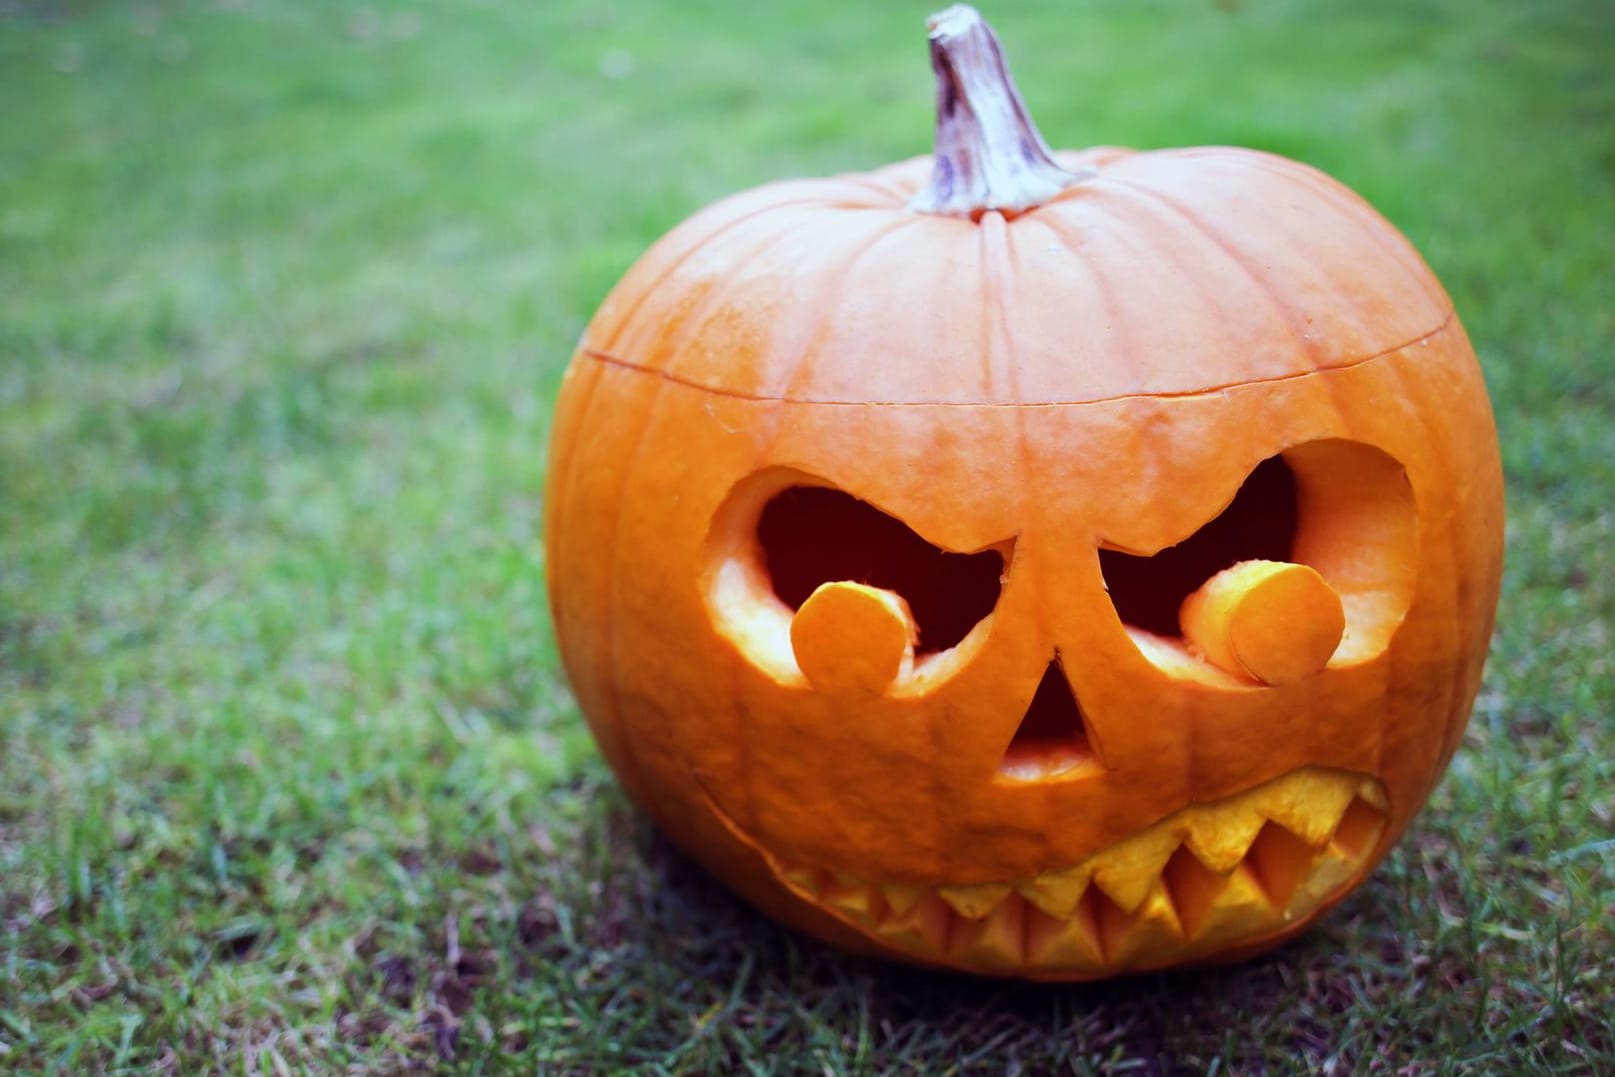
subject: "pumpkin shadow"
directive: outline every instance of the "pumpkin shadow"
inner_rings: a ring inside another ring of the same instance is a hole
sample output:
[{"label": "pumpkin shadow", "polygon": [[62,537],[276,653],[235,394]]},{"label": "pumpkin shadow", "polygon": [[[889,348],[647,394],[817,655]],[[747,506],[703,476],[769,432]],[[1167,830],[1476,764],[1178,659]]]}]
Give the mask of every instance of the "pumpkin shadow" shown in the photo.
[{"label": "pumpkin shadow", "polygon": [[750,1028],[760,1022],[809,1022],[854,1038],[868,1036],[874,1051],[917,1052],[939,1070],[964,1058],[1026,1059],[1031,1072],[1044,1072],[1040,1064],[1105,1068],[1125,1059],[1136,1073],[1205,1072],[1205,1057],[1192,1064],[1177,1056],[1185,1044],[1237,1044],[1249,1037],[1271,1047],[1275,1031],[1300,1057],[1322,1058],[1332,1047],[1321,1019],[1348,1006],[1363,984],[1340,971],[1330,937],[1317,933],[1243,962],[1128,976],[1095,983],[1046,983],[995,979],[915,967],[843,953],[770,921],[734,895],[635,812],[639,891],[625,904],[608,940],[621,964],[616,971],[657,990],[662,1005],[686,1010],[688,1021],[732,1020]]}]

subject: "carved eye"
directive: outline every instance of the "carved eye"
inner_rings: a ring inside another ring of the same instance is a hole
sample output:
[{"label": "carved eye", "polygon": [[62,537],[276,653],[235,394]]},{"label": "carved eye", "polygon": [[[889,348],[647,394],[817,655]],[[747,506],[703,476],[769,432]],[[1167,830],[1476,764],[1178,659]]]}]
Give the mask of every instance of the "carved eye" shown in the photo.
[{"label": "carved eye", "polygon": [[757,534],[774,592],[786,605],[798,610],[819,585],[847,580],[891,592],[905,600],[917,630],[916,653],[922,655],[952,648],[996,606],[1005,562],[996,549],[967,554],[949,552],[932,545],[899,520],[839,490],[827,487],[798,486],[785,489],[769,501],[758,520]]},{"label": "carved eye", "polygon": [[1228,505],[1187,539],[1147,556],[1102,547],[1098,560],[1117,615],[1152,661],[1175,672],[1197,675],[1184,660],[1208,663],[1244,680],[1277,685],[1300,680],[1326,667],[1366,660],[1383,650],[1411,604],[1417,559],[1417,526],[1411,487],[1403,468],[1384,452],[1362,443],[1328,439],[1302,444],[1261,462],[1248,476]]},{"label": "carved eye", "polygon": [[1244,560],[1290,561],[1298,520],[1298,496],[1293,472],[1280,457],[1272,457],[1257,465],[1226,508],[1189,537],[1152,555],[1141,556],[1103,547],[1099,552],[1100,565],[1113,605],[1124,624],[1166,637],[1179,636],[1179,610],[1184,600],[1222,570]]},{"label": "carved eye", "polygon": [[948,656],[993,612],[1001,592],[1010,543],[971,553],[947,551],[926,540],[901,520],[841,490],[812,481],[785,482],[778,472],[757,476],[737,489],[715,519],[712,545],[719,558],[708,598],[721,627],[756,662],[783,680],[798,672],[823,691],[879,693],[916,673],[939,674]]}]

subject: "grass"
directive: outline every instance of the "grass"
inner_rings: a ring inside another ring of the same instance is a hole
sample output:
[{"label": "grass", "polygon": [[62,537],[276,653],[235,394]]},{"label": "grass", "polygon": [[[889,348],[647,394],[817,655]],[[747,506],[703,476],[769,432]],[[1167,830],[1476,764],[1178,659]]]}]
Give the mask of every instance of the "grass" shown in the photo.
[{"label": "grass", "polygon": [[522,2],[357,4],[0,2],[0,1070],[20,1073],[643,1072],[712,1073],[1610,1072],[1615,1064],[1615,366],[1615,123],[1615,15],[1599,2],[1026,3],[993,12],[1035,113],[1057,145],[1245,143],[1307,159],[1357,187],[1408,233],[1449,287],[1481,354],[1497,408],[1510,496],[1509,564],[1493,658],[1465,745],[1421,821],[1367,886],[1303,941],[1246,965],[1085,987],[1032,987],[925,974],[838,955],[763,922],[660,841],[626,803],[593,750],[559,673],[542,594],[540,528],[547,416],[561,368],[592,306],[648,241],[703,203],[774,177],[865,168],[927,150],[931,102],[918,5]]}]

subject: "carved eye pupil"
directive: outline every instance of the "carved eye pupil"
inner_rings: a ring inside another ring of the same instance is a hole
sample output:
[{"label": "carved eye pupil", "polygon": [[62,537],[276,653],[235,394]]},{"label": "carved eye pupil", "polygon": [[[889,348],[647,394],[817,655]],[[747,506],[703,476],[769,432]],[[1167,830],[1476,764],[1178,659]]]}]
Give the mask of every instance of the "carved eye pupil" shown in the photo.
[{"label": "carved eye pupil", "polygon": [[1291,561],[1298,522],[1297,485],[1290,467],[1277,455],[1262,462],[1252,472],[1227,508],[1186,540],[1146,557],[1108,549],[1099,550],[1100,567],[1119,617],[1125,624],[1167,637],[1179,635],[1179,608],[1184,599],[1217,573],[1238,562],[1248,560]]},{"label": "carved eye pupil", "polygon": [[763,507],[756,533],[775,594],[794,610],[822,583],[848,580],[896,592],[907,601],[919,631],[917,653],[935,652],[956,646],[995,606],[1001,589],[1003,557],[994,549],[971,554],[952,553],[932,545],[899,520],[842,491],[827,487],[795,486],[778,493]]}]

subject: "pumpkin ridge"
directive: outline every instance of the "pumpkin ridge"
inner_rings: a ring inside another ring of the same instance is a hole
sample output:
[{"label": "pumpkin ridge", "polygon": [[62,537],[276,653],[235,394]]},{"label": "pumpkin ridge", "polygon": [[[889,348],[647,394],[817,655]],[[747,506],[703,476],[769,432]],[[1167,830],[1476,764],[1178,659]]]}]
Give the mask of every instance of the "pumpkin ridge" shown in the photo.
[{"label": "pumpkin ridge", "polygon": [[901,168],[901,164],[866,172],[849,172],[836,175],[829,179],[833,182],[840,182],[854,186],[890,201],[890,209],[897,211],[902,210],[909,196],[901,191],[894,188],[890,180],[879,178],[892,169]]},{"label": "pumpkin ridge", "polygon": [[[1207,246],[1216,250],[1250,282],[1254,291],[1260,294],[1288,330],[1300,351],[1308,356],[1314,371],[1334,368],[1318,363],[1318,348],[1301,327],[1303,323],[1296,312],[1282,301],[1269,283],[1260,276],[1251,262],[1238,249],[1212,230],[1200,214],[1160,192],[1122,177],[1109,176],[1108,181],[1114,188],[1132,195],[1140,201],[1168,211],[1189,224],[1193,235],[1203,240]],[[1198,278],[1205,293],[1215,298],[1215,293],[1206,279]]]},{"label": "pumpkin ridge", "polygon": [[[1189,150],[1166,150],[1137,155],[1105,173],[1104,180],[1175,204],[1199,232],[1222,239],[1211,218],[1221,223],[1222,213],[1200,205],[1187,205],[1156,188],[1158,174],[1146,167],[1152,163],[1169,167],[1179,162],[1194,162],[1212,184],[1230,184],[1238,191],[1252,184],[1272,186],[1264,201],[1272,202],[1282,196],[1306,204],[1327,229],[1355,237],[1375,250],[1398,271],[1394,285],[1380,286],[1379,297],[1400,307],[1427,306],[1433,310],[1448,309],[1452,304],[1415,248],[1364,198],[1316,168],[1260,151],[1231,147],[1212,147]],[[1415,291],[1420,302],[1411,304],[1406,297]],[[1330,292],[1339,292],[1331,273]]]},{"label": "pumpkin ridge", "polygon": [[[722,308],[728,296],[741,286],[741,282],[731,273],[713,281],[694,303],[685,308],[664,306],[659,310],[651,302],[649,322],[657,324],[656,337],[665,366],[651,369],[665,370],[685,355],[690,341],[698,336],[715,310]],[[737,249],[724,252],[730,260],[745,261],[766,250],[799,225],[800,219],[794,214],[781,214],[776,204],[744,218],[755,227],[751,229],[738,228],[730,234],[730,241],[739,245]],[[710,241],[702,241],[681,262],[681,266],[694,256],[711,252],[713,245]],[[647,300],[660,296],[665,304],[666,288],[644,292]],[[636,311],[633,321],[621,324],[629,325],[646,322],[642,305]],[[613,339],[622,344],[620,331]],[[640,334],[648,331],[641,325]]]},{"label": "pumpkin ridge", "polygon": [[[844,253],[833,272],[825,272],[824,294],[829,299],[838,299],[853,284],[852,269],[895,235],[922,220],[914,216],[898,216],[886,227],[865,238]],[[783,402],[793,400],[796,387],[812,372],[817,343],[831,326],[829,320],[821,320],[816,326],[805,334],[795,357],[782,366],[789,368],[789,375],[785,379],[785,390],[776,397]],[[840,302],[825,302],[822,309],[839,309]],[[822,304],[808,302],[811,308],[818,309]]]},{"label": "pumpkin ridge", "polygon": [[[640,286],[636,297],[626,310],[612,312],[613,329],[609,340],[600,342],[603,348],[611,348],[620,336],[622,328],[630,324],[649,300],[659,292],[664,284],[693,258],[715,241],[759,217],[773,213],[782,207],[792,205],[795,199],[782,202],[768,202],[727,219],[720,219],[708,231],[693,229],[694,237],[686,249],[672,256],[654,280]],[[586,343],[596,330],[595,319],[584,330],[583,339]]]},{"label": "pumpkin ridge", "polygon": [[[625,783],[636,797],[642,797],[650,810],[657,811],[656,793],[657,783],[648,780],[648,770],[642,764],[634,742],[633,725],[624,714],[616,678],[607,678],[601,686],[606,712],[602,724],[613,731],[613,740],[622,753]],[[598,417],[591,415],[598,398],[616,415],[622,408],[620,396],[597,392],[604,376],[598,376],[589,383],[585,399],[574,405],[578,410],[577,424],[585,426]],[[551,567],[564,555],[552,540],[561,526],[560,520],[574,508],[569,502],[560,501],[546,506],[549,522],[546,529],[545,556],[547,574],[556,571]],[[586,454],[573,447],[564,492],[578,498],[581,462]],[[606,635],[605,645],[592,647],[597,652],[615,651],[616,645],[616,620],[609,620],[602,626],[595,621],[595,631]],[[611,546],[620,545],[623,510],[620,496],[610,500],[617,507],[611,523]],[[563,660],[567,658],[566,637],[557,608],[557,640]],[[613,562],[612,572],[601,588],[610,604],[614,590],[615,566]],[[628,473],[623,472],[618,494],[627,485]],[[551,592],[550,601],[554,603],[560,592],[558,588]],[[652,399],[645,404],[647,414],[654,403]]]},{"label": "pumpkin ridge", "polygon": [[[571,507],[567,498],[578,496],[580,472],[586,454],[575,444],[568,446],[569,455],[552,501],[546,490],[546,508],[547,522],[544,553],[549,600],[556,605],[557,641],[563,660],[568,656],[564,643],[568,635],[562,628],[560,614],[562,593],[573,591],[571,586],[562,587],[549,583],[549,579],[558,575],[555,568],[561,557],[556,540],[560,523]],[[634,747],[630,723],[626,722],[617,700],[615,683],[603,688],[607,698],[606,715],[600,723],[612,732],[611,739],[623,755],[624,785],[649,799],[653,785],[647,779]],[[600,369],[578,390],[583,396],[572,406],[577,426],[587,425],[607,370]],[[620,525],[621,514],[620,507],[612,522],[613,542]],[[602,630],[609,636],[614,630],[614,624],[609,624]],[[607,738],[599,737],[604,755]]]},{"label": "pumpkin ridge", "polygon": [[[1081,235],[1073,236],[1064,215],[1057,213],[1026,214],[1026,219],[1032,220],[1053,237],[1056,244],[1071,256],[1072,263],[1078,267],[1092,289],[1094,298],[1103,314],[1103,324],[1109,327],[1127,327],[1131,321],[1118,310],[1115,289],[1105,273],[1098,270],[1090,259],[1079,257],[1077,253],[1083,242]],[[1134,353],[1130,342],[1123,339],[1115,348],[1113,354],[1131,357]]]},{"label": "pumpkin ridge", "polygon": [[[751,347],[749,341],[729,342],[730,365],[754,385],[773,384],[784,370],[790,370],[784,390],[752,389],[758,399],[790,400],[789,385],[796,375],[794,365],[809,355],[816,340],[834,323],[798,317],[799,311],[811,311],[815,287],[832,296],[845,286],[848,272],[863,255],[912,223],[913,217],[894,213],[879,219],[839,215],[836,229],[815,228],[815,216],[793,211],[769,228],[762,244],[748,245],[743,252],[724,252],[728,257],[744,263],[773,256],[774,248],[809,237],[814,245],[832,252],[821,261],[815,252],[815,273],[802,279],[802,288],[793,295],[788,315],[768,324],[767,347]],[[756,282],[745,274],[732,274],[710,288],[693,310],[682,314],[662,332],[661,369],[681,381],[695,384],[710,364],[711,338],[722,338],[722,326],[738,317],[752,323],[759,318],[749,299]],[[777,357],[799,347],[803,352],[783,363]],[[683,373],[694,366],[696,374]]]},{"label": "pumpkin ridge", "polygon": [[[1147,379],[1151,372],[1138,360],[1151,354],[1151,349],[1138,341],[1134,321],[1124,313],[1118,317],[1113,279],[1094,265],[1092,257],[1079,258],[1105,307],[1107,329],[1113,326],[1123,335],[1111,349],[1111,354],[1126,358],[1135,380]],[[1151,229],[1141,228],[1117,213],[1105,213],[1113,223],[1127,225],[1116,229],[1116,234],[1131,252],[1143,249],[1152,265],[1159,265],[1165,276],[1186,276],[1193,279],[1193,265],[1187,268],[1151,235]],[[1062,213],[1050,213],[1037,217],[1068,249],[1077,250],[1086,240],[1078,223]],[[1126,191],[1133,188],[1105,172],[1086,184],[1094,191],[1105,192],[1112,188]],[[1177,396],[1171,392],[1147,394],[1140,392],[1137,396]],[[1125,278],[1120,291],[1126,296],[1127,282]],[[1126,313],[1127,303],[1125,298],[1119,306]],[[1220,391],[1230,386],[1216,386],[1212,391]],[[1073,186],[1071,192],[1081,193]],[[1135,158],[1148,156],[1134,154]]]},{"label": "pumpkin ridge", "polygon": [[1401,264],[1408,276],[1417,283],[1432,306],[1440,307],[1448,303],[1448,298],[1430,268],[1416,248],[1362,195],[1318,169],[1298,162],[1289,162],[1272,154],[1247,149],[1226,156],[1270,176],[1281,177],[1324,198],[1347,201],[1372,219],[1386,226],[1374,229],[1372,239],[1390,257]]},{"label": "pumpkin ridge", "polygon": [[[1006,220],[997,210],[989,210],[979,222],[977,248],[983,294],[983,314],[980,326],[982,345],[980,351],[983,361],[986,384],[990,391],[1002,384],[1011,398],[1020,399],[1020,387],[1016,367],[1012,326],[1015,322],[1009,312],[1015,277],[1012,250],[1008,241]],[[1028,463],[1023,439],[1019,462],[1024,470]]]},{"label": "pumpkin ridge", "polygon": [[[632,575],[622,571],[626,493],[636,476],[638,459],[653,442],[648,435],[659,407],[667,397],[668,382],[662,381],[656,385],[636,425],[637,429],[632,448],[625,454],[627,465],[620,469],[621,479],[615,503],[618,509],[613,521],[606,584],[606,607],[612,614],[604,619],[608,636],[606,649],[609,677],[604,678],[608,709],[624,732],[622,740],[625,752],[636,769],[643,773],[638,746],[634,737],[634,723],[625,720],[623,698],[624,633],[617,631],[617,626],[628,620],[619,615],[625,583],[624,578]],[[667,818],[668,814],[656,798],[657,783],[647,783],[646,807],[656,818]]]},{"label": "pumpkin ridge", "polygon": [[1294,381],[1353,369],[1435,340],[1453,326],[1456,312],[1450,306],[1440,324],[1410,340],[1346,363],[1262,378],[1230,381],[1192,389],[1144,393],[1123,393],[1077,400],[1029,401],[913,401],[889,399],[864,400],[844,399],[799,399],[713,386],[657,368],[647,366],[589,347],[579,348],[580,357],[669,381],[680,386],[719,397],[758,402],[771,402],[833,407],[970,408],[1024,408],[1077,407],[1103,405],[1128,400],[1166,400],[1210,396],[1234,389]]},{"label": "pumpkin ridge", "polygon": [[[1466,690],[1465,682],[1470,676],[1465,662],[1457,662],[1449,669],[1442,713],[1452,713],[1451,700],[1469,698],[1478,690],[1478,682]],[[1404,396],[1423,404],[1434,388],[1427,379],[1413,379],[1409,370],[1398,368],[1391,373]],[[1424,480],[1440,489],[1455,489],[1459,481],[1446,469],[1447,457],[1440,453],[1430,453],[1424,462],[1429,467],[1443,469],[1432,481],[1427,475]],[[1456,729],[1443,728],[1439,757],[1450,758],[1468,721],[1469,707],[1464,707]],[[1412,408],[1422,428],[1421,444],[1438,445],[1444,442],[1443,432],[1431,428],[1426,407]],[[1448,532],[1445,565],[1463,564],[1459,547],[1462,535],[1456,531]],[[1445,625],[1453,652],[1461,654],[1462,621],[1453,617]],[[1462,608],[1460,590],[1465,582],[1462,574],[1453,573],[1450,608]],[[1428,782],[1426,794],[1433,789],[1440,776],[1439,769]],[[1426,540],[1427,529],[1420,525],[1418,538],[1421,547]],[[1415,505],[1419,504],[1421,489],[1414,487]],[[1422,522],[1423,516],[1421,512],[1415,517]],[[1421,577],[1422,585],[1429,577]]]}]

